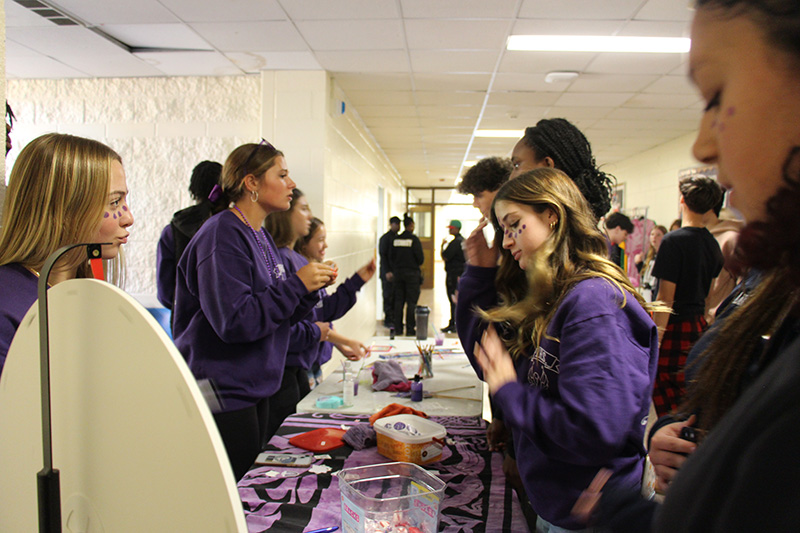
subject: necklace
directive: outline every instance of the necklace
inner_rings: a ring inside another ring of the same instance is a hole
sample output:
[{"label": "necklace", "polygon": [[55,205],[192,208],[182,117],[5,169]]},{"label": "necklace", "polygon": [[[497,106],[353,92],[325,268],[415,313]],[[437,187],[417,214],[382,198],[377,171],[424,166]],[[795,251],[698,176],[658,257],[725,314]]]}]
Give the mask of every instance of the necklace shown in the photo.
[{"label": "necklace", "polygon": [[[268,241],[263,228],[261,228],[261,233],[266,245],[266,249],[258,236],[259,232],[254,229],[242,212],[238,206],[235,203],[233,206],[241,217],[244,223],[252,232],[254,238],[261,252],[270,274],[274,279],[280,279],[280,270],[277,262],[268,244]],[[267,257],[269,254],[269,260]]]}]

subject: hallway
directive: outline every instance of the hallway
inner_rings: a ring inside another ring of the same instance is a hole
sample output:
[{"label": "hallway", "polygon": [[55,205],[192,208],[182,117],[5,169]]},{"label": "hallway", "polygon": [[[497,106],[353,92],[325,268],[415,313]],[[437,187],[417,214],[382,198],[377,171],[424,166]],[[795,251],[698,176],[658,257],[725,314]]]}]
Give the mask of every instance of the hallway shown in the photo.
[{"label": "hallway", "polygon": [[[434,287],[431,289],[422,289],[417,305],[430,307],[430,312],[428,334],[428,339],[433,339],[435,334],[434,327],[436,331],[448,325],[450,309],[445,288],[445,276],[444,265],[442,261],[437,261],[434,265]],[[380,319],[377,323],[375,336],[389,336],[388,328],[384,327]],[[445,334],[445,338],[457,338],[457,334],[453,333],[451,334]]]}]

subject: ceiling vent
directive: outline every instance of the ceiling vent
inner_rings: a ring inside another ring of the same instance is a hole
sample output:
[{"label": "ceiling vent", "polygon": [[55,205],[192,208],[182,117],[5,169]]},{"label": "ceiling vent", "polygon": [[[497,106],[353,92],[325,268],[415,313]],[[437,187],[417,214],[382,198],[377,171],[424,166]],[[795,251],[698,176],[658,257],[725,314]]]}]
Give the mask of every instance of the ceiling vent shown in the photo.
[{"label": "ceiling vent", "polygon": [[67,15],[38,0],[13,0],[18,4],[28,9],[59,26],[76,26],[81,24]]}]

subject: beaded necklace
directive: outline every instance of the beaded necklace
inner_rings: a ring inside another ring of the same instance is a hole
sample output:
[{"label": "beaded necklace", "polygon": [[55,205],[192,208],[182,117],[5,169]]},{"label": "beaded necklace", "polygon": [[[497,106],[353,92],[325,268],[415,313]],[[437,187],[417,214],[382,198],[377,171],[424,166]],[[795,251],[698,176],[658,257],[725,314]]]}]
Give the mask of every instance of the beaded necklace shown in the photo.
[{"label": "beaded necklace", "polygon": [[[264,243],[266,244],[266,250],[259,237],[258,236],[258,232],[251,225],[238,206],[235,203],[233,206],[241,217],[245,225],[250,229],[266,263],[268,271],[274,279],[280,279],[280,270],[277,262],[268,244],[268,241],[263,228],[261,228],[261,233],[264,239]],[[269,255],[269,259],[267,258],[267,254]]]}]

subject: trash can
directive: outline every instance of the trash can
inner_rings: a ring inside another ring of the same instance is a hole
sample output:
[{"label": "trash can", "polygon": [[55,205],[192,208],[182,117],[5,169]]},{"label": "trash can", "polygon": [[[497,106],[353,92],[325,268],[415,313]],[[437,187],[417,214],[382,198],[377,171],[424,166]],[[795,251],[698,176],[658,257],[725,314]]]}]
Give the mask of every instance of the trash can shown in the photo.
[{"label": "trash can", "polygon": [[426,306],[418,306],[415,308],[416,334],[416,340],[426,340],[428,333],[428,321],[430,313],[430,309]]}]

